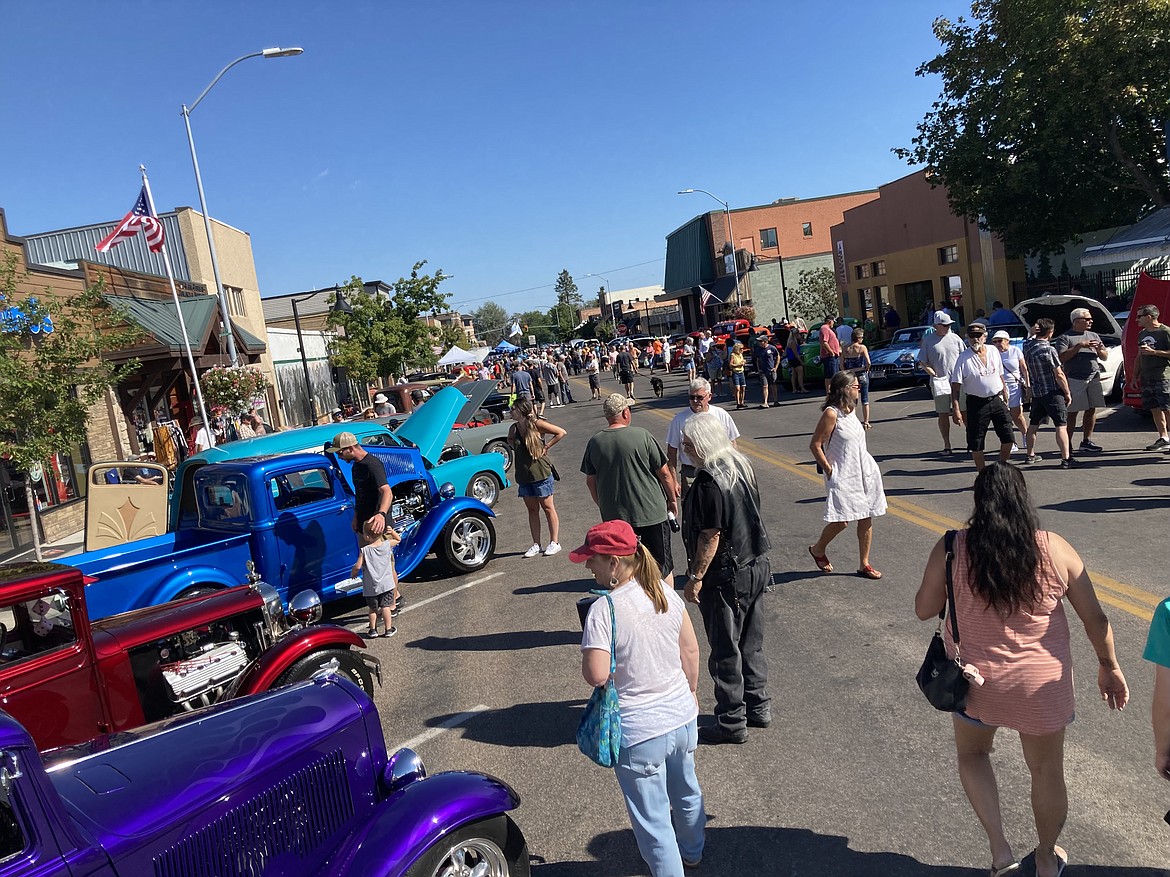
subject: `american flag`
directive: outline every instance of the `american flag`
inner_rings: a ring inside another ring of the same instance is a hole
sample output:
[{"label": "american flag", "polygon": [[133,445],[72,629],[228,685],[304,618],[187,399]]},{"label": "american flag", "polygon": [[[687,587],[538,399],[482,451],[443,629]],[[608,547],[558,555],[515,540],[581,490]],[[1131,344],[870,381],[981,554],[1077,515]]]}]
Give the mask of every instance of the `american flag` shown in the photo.
[{"label": "american flag", "polygon": [[143,230],[148,248],[153,252],[160,252],[164,243],[164,232],[162,224],[152,212],[149,205],[145,186],[143,186],[135,205],[110,233],[96,245],[96,251],[104,253],[125,239],[133,237],[140,228]]},{"label": "american flag", "polygon": [[699,285],[701,306],[704,310],[709,307],[720,304],[720,300],[712,293],[703,287]]}]

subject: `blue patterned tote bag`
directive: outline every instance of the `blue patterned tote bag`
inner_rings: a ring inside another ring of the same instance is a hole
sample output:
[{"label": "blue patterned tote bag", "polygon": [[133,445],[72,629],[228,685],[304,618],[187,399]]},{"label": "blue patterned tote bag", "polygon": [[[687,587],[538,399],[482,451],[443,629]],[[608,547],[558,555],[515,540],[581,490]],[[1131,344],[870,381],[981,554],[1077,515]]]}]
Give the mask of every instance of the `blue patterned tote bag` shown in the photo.
[{"label": "blue patterned tote bag", "polygon": [[611,676],[616,668],[616,620],[613,602],[609,592],[603,592],[609,604],[611,619],[610,677],[603,686],[595,688],[586,706],[577,731],[576,738],[579,749],[596,764],[605,767],[613,767],[617,764],[621,740],[621,724],[618,695]]}]

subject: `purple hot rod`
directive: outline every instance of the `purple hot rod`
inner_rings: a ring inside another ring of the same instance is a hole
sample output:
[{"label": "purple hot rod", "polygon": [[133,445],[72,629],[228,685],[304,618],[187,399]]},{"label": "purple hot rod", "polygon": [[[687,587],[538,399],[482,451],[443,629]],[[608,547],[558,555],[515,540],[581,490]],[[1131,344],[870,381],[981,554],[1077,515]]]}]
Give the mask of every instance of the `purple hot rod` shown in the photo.
[{"label": "purple hot rod", "polygon": [[223,704],[131,731],[100,737],[86,744],[39,753],[25,730],[8,715],[0,712],[0,876],[105,877],[256,877],[282,875],[413,877],[466,874],[528,877],[530,864],[523,835],[507,814],[519,805],[518,795],[504,782],[479,773],[447,772],[428,777],[418,756],[407,748],[388,756],[377,711],[369,698],[350,682],[330,676]]}]

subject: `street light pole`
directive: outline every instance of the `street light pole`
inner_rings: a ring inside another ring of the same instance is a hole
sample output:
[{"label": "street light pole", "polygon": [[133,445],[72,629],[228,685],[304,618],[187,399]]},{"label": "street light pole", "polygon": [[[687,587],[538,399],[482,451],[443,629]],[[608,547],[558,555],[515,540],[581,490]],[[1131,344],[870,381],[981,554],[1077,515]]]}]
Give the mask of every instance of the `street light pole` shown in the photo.
[{"label": "street light pole", "polygon": [[615,339],[617,336],[617,317],[613,302],[608,279],[602,275],[595,273],[588,273],[583,277],[588,277],[592,276],[600,279],[605,283],[606,297],[611,313],[611,317],[614,327],[614,331]]},{"label": "street light pole", "polygon": [[233,332],[230,314],[223,287],[218,264],[216,249],[190,122],[190,114],[231,67],[243,61],[255,57],[273,58],[293,56],[303,53],[303,48],[271,48],[241,56],[223,68],[190,106],[183,104],[181,108],[181,114],[184,118],[186,130],[209,250],[221,318],[226,336],[229,356],[232,366],[238,365],[238,357]]},{"label": "street light pole", "polygon": [[734,236],[730,213],[729,203],[719,198],[707,190],[695,188],[681,190],[676,194],[689,194],[700,192],[712,198],[723,206],[726,219],[728,236],[732,251],[732,261],[734,276],[737,307],[742,306],[742,301],[739,280],[739,275]]},{"label": "street light pole", "polygon": [[298,304],[308,300],[324,292],[333,291],[337,297],[330,311],[335,312],[353,313],[353,309],[344,298],[338,288],[318,290],[300,298],[291,298],[291,302],[300,355],[306,390],[306,425],[313,425],[317,418],[307,358],[298,308]]}]

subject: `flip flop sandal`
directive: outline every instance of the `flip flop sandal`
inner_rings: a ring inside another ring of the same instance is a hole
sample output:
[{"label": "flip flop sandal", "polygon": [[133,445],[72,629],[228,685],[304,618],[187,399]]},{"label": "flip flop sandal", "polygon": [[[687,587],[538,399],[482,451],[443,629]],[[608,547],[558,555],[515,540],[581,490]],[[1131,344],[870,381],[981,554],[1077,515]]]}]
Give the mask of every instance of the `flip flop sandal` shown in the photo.
[{"label": "flip flop sandal", "polygon": [[859,576],[874,580],[881,579],[883,574],[868,564],[856,571]]},{"label": "flip flop sandal", "polygon": [[810,555],[814,560],[818,568],[823,572],[833,572],[833,567],[826,555],[821,555],[819,556],[814,553],[811,545],[808,549]]},{"label": "flip flop sandal", "polygon": [[1004,867],[997,869],[993,866],[990,872],[990,877],[1006,877],[1006,875],[1013,874],[1021,870],[1022,866],[1020,861],[1016,861]]}]

